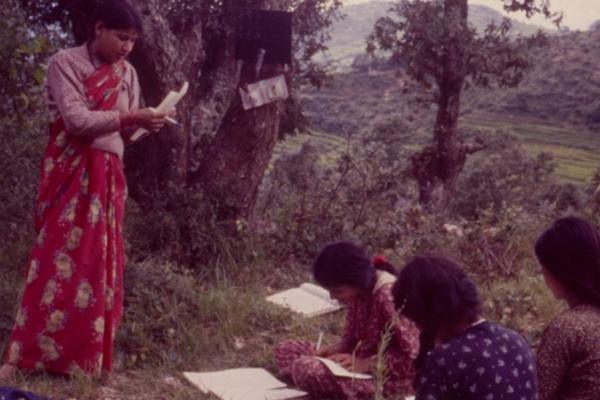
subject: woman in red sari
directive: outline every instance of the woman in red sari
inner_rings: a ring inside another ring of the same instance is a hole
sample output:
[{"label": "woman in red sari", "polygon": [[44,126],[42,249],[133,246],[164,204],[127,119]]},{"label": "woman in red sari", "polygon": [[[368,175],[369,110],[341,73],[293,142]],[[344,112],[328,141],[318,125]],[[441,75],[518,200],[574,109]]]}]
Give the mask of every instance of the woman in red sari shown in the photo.
[{"label": "woman in red sari", "polygon": [[98,7],[90,40],[82,46],[60,51],[51,59],[47,76],[47,99],[52,118],[49,142],[41,164],[41,178],[35,213],[36,240],[27,269],[26,283],[13,331],[9,340],[6,363],[0,368],[0,379],[6,379],[15,373],[16,369],[41,370],[62,374],[72,374],[79,371],[94,375],[111,371],[113,338],[122,316],[124,253],[121,233],[126,189],[122,160],[125,136],[139,126],[155,133],[164,123],[164,115],[154,113],[148,109],[138,109],[139,86],[135,69],[125,60],[143,27],[137,10],[123,0],[108,0]]}]

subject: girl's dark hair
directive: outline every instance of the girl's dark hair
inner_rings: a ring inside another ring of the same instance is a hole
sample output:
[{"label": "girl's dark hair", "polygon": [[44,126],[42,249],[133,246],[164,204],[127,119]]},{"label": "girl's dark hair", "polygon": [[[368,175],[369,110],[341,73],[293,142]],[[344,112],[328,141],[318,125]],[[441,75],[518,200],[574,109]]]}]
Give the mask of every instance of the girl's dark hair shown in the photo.
[{"label": "girl's dark hair", "polygon": [[582,298],[600,308],[600,234],[595,226],[586,220],[572,216],[557,220],[545,231],[538,238],[535,245],[535,252],[539,262],[544,267],[571,292],[575,293]]},{"label": "girl's dark hair", "polygon": [[376,269],[383,270],[395,275],[398,273],[393,265],[379,257],[374,262],[362,247],[352,242],[346,241],[342,241],[326,245],[320,252],[313,263],[313,274],[314,278],[321,286],[328,287],[338,287],[343,285],[347,285],[362,288],[367,288],[374,284],[375,280],[375,273]]},{"label": "girl's dark hair", "polygon": [[133,29],[140,33],[142,32],[142,18],[136,7],[135,7],[125,0],[102,0],[97,3],[91,23],[90,39],[94,39],[94,27],[97,22],[102,21],[107,29],[118,29],[122,30]]},{"label": "girl's dark hair", "polygon": [[398,279],[392,289],[395,306],[404,316],[413,321],[421,328],[420,341],[420,350],[415,362],[415,367],[420,370],[426,355],[434,346],[439,327],[444,323],[456,324],[462,322],[471,323],[477,320],[482,310],[482,304],[475,284],[471,281],[457,264],[445,256],[433,254],[425,254],[414,257],[401,269]]}]

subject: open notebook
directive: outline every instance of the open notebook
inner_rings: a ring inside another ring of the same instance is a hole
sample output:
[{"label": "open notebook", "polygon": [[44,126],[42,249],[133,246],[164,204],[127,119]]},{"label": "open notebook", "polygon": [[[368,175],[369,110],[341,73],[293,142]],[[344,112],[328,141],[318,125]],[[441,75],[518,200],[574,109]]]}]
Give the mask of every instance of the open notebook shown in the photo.
[{"label": "open notebook", "polygon": [[374,377],[368,374],[360,373],[353,372],[349,371],[335,362],[327,358],[317,357],[317,359],[321,361],[335,376],[352,378],[353,379],[370,379]]},{"label": "open notebook", "polygon": [[212,393],[224,400],[281,400],[302,398],[308,395],[306,392],[287,387],[286,384],[280,381],[263,368],[239,368],[213,372],[184,372],[184,376],[204,393]]},{"label": "open notebook", "polygon": [[339,310],[343,307],[338,301],[330,299],[328,291],[316,285],[309,283],[302,283],[299,287],[286,290],[267,297],[266,300],[273,303],[290,309],[307,317],[311,317]]}]

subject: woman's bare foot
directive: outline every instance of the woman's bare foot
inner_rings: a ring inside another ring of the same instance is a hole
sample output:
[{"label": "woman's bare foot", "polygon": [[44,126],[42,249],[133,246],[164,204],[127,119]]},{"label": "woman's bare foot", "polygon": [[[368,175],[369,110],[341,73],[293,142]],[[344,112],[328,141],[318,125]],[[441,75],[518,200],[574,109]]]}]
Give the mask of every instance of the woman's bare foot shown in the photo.
[{"label": "woman's bare foot", "polygon": [[13,364],[5,363],[0,368],[0,382],[3,382],[8,380],[15,375],[17,371],[17,367]]}]

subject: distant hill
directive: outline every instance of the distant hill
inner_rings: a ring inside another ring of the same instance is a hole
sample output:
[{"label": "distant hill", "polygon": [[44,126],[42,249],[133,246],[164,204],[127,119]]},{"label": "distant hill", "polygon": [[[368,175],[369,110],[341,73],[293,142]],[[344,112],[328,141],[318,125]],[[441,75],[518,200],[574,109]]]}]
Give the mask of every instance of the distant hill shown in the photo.
[{"label": "distant hill", "polygon": [[[551,37],[551,46],[536,54],[537,68],[516,89],[498,90],[465,90],[462,94],[460,127],[509,128],[524,140],[528,149],[535,153],[542,151],[551,151],[557,155],[559,162],[559,176],[567,181],[584,183],[598,167],[600,160],[600,70],[597,66],[600,59],[600,30],[567,33]],[[407,124],[414,134],[411,138],[411,146],[431,140],[431,130],[436,109],[423,105],[409,106],[408,99],[415,97],[395,69],[377,67],[338,73],[332,87],[320,90],[305,88],[300,92],[307,116],[312,120],[316,130],[338,135],[359,135],[378,126],[386,125],[393,128],[395,123]]]},{"label": "distant hill", "polygon": [[[386,1],[372,1],[367,3],[345,6],[343,12],[347,15],[344,19],[335,22],[331,34],[331,39],[327,44],[330,50],[322,57],[323,61],[331,62],[335,69],[339,71],[348,71],[355,57],[364,53],[366,48],[365,39],[370,34],[377,19],[386,15],[392,4]],[[486,6],[473,5],[469,6],[469,21],[480,31],[492,21],[499,23],[503,17],[500,13]],[[526,24],[516,21],[512,21],[515,32],[523,34],[531,34],[541,28],[537,26]]]},{"label": "distant hill", "polygon": [[537,54],[538,63],[535,71],[526,78],[518,88],[503,90],[465,92],[463,107],[465,113],[471,110],[482,110],[495,113],[525,115],[545,121],[555,121],[585,127],[593,131],[600,131],[600,70],[598,66],[600,59],[600,30],[577,32],[552,37],[550,47]]},{"label": "distant hill", "polygon": [[[581,32],[577,31],[551,35],[551,45],[537,54],[537,68],[515,89],[482,91],[470,90],[463,92],[462,115],[479,112],[489,114],[524,117],[546,123],[559,122],[595,132],[600,131],[600,45],[600,29]],[[393,116],[402,116],[407,106],[405,101],[411,94],[402,92],[402,82],[396,75],[396,70],[374,69],[353,72],[350,66],[354,56],[364,51],[364,38],[370,30],[374,21],[388,9],[390,2],[372,2],[347,7],[348,18],[336,24],[331,43],[332,57],[346,72],[338,74],[333,87],[319,91],[308,88],[302,91],[308,113],[318,129],[331,133],[358,132]],[[497,21],[501,18],[500,14],[484,6],[470,6],[470,21],[480,29],[491,20]],[[525,34],[534,32],[537,28],[530,25],[515,23],[516,29]],[[434,109],[415,117],[426,122]]]}]

